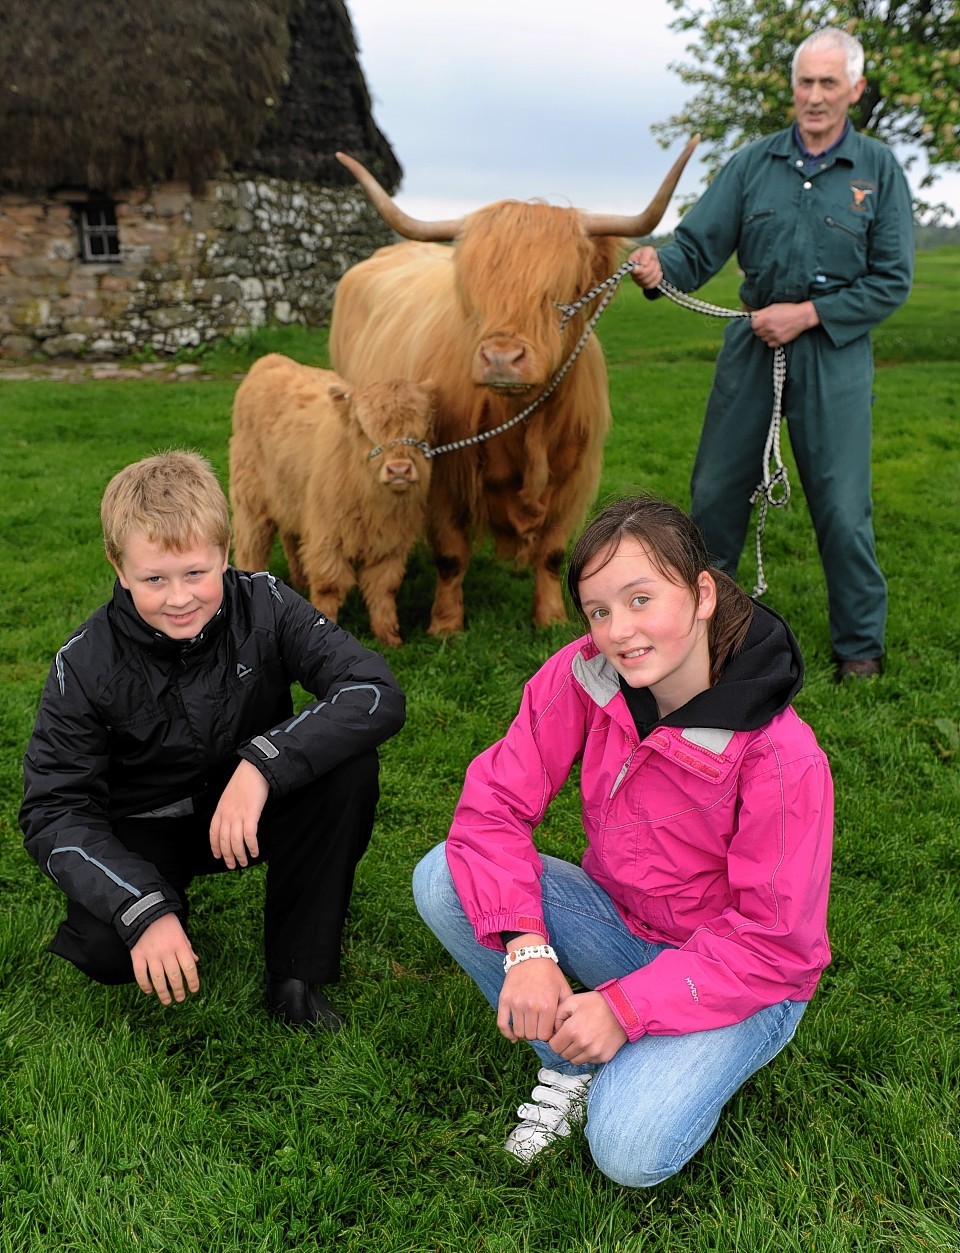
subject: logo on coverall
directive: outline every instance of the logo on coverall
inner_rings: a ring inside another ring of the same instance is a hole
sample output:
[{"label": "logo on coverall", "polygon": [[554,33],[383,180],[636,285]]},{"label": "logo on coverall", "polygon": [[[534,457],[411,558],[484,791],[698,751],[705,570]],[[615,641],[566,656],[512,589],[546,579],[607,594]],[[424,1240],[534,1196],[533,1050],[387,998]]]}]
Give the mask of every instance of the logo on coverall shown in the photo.
[{"label": "logo on coverall", "polygon": [[850,206],[851,209],[858,212],[864,212],[866,209],[866,204],[868,197],[876,191],[875,185],[862,181],[857,181],[850,184],[851,191],[853,195],[853,202]]}]

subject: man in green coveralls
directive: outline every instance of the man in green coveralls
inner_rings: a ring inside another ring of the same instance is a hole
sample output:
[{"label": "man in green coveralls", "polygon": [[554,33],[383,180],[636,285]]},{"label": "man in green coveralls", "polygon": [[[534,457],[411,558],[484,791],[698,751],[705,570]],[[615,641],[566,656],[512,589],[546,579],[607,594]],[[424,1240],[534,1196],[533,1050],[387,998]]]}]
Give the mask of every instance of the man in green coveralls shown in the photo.
[{"label": "man in green coveralls", "polygon": [[685,292],[700,288],[736,252],[744,277],[739,293],[751,319],[733,319],[726,328],[691,481],[692,511],[718,564],[735,573],[749,524],[751,495],[763,475],[763,452],[773,409],[772,349],[785,345],[788,372],[783,399],[794,454],[815,527],[827,585],[831,637],[839,680],[882,672],[887,595],[876,553],[872,522],[871,478],[872,328],[897,309],[909,294],[913,264],[912,200],[903,172],[889,147],[855,132],[846,114],[865,89],[863,48],[845,31],[827,27],[800,43],[793,58],[794,125],[748,145],[732,157],[677,228],[674,241],[658,251],[646,245],[632,253],[633,277],[652,296],[662,278]]}]

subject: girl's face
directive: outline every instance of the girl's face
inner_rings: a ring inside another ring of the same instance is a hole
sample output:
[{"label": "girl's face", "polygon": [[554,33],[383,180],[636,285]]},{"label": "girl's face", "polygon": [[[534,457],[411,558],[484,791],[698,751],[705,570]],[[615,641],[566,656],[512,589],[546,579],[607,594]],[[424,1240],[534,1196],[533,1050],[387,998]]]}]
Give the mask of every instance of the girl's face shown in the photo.
[{"label": "girl's face", "polygon": [[587,564],[579,584],[580,601],[597,648],[632,688],[649,687],[662,718],[710,686],[710,659],[708,645],[708,623],[716,608],[716,584],[707,571],[699,575],[697,596],[687,587],[666,579],[653,562],[643,544],[632,537],[624,537],[608,561],[603,553]]}]

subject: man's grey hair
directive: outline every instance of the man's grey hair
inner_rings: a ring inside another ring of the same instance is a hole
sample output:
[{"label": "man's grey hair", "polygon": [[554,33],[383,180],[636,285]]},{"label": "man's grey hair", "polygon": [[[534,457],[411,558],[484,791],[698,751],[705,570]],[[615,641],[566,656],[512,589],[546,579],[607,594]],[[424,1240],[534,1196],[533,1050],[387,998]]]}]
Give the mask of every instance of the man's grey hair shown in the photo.
[{"label": "man's grey hair", "polygon": [[845,56],[847,76],[851,87],[864,75],[864,50],[859,41],[847,32],[837,28],[827,27],[813,33],[800,43],[795,51],[792,62],[792,83],[796,85],[798,57],[805,50],[820,47],[839,50]]}]

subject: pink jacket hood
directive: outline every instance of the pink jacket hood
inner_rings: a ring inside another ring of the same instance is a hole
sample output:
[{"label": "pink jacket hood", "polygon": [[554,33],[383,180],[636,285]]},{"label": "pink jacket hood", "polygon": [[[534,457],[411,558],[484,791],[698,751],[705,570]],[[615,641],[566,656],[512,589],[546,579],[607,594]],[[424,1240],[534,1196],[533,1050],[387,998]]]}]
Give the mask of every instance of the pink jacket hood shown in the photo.
[{"label": "pink jacket hood", "polygon": [[582,867],[609,895],[631,932],[669,946],[646,967],[599,987],[631,1040],[646,1033],[677,1034],[729,1025],[784,999],[809,1000],[830,957],[826,928],[834,799],[828,764],[811,731],[789,706],[755,731],[658,725],[641,741],[613,669],[587,636],[557,652],[526,685],[520,711],[505,736],[471,763],[447,842],[447,858],[463,905],[481,943],[500,950],[502,931],[545,931],[539,889],[540,862],[531,834],[578,761],[585,842]]}]

